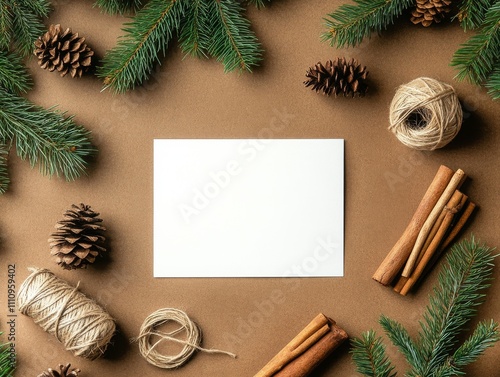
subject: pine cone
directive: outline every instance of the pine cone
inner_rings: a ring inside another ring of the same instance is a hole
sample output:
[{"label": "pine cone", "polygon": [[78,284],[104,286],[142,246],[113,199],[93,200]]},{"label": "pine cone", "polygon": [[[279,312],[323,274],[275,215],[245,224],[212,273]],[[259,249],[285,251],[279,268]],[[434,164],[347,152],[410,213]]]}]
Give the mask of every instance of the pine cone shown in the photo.
[{"label": "pine cone", "polygon": [[55,25],[50,25],[49,30],[35,41],[35,49],[34,54],[39,58],[38,63],[41,68],[51,71],[57,70],[63,78],[68,73],[73,77],[81,77],[83,73],[89,70],[92,65],[92,59],[94,52],[86,45],[84,37],[79,37],[78,33],[72,33],[68,27],[64,32],[59,24]]},{"label": "pine cone", "polygon": [[362,67],[354,58],[347,62],[345,58],[339,58],[334,61],[328,60],[324,67],[320,61],[314,67],[310,67],[306,74],[307,79],[304,83],[306,87],[312,86],[312,89],[317,92],[321,91],[328,96],[334,93],[336,96],[341,94],[345,96],[350,96],[354,97],[356,95],[363,96],[366,94],[368,87],[366,83],[366,79],[368,74],[366,67]]},{"label": "pine cone", "polygon": [[40,377],[78,377],[78,374],[81,372],[80,369],[73,369],[69,371],[71,364],[68,364],[65,366],[61,364],[59,366],[60,372],[56,371],[51,368],[50,368],[37,376]]},{"label": "pine cone", "polygon": [[102,234],[106,229],[101,225],[102,219],[98,218],[99,214],[93,211],[90,206],[81,203],[79,206],[73,204],[71,209],[66,211],[63,219],[56,224],[57,231],[51,235],[48,241],[51,249],[51,255],[55,256],[56,262],[65,269],[86,268],[88,264],[93,264],[96,258],[107,250],[104,247],[105,238]]},{"label": "pine cone", "polygon": [[421,24],[425,27],[430,26],[433,22],[438,23],[442,21],[447,13],[451,10],[449,6],[452,1],[450,0],[416,0],[416,8],[412,12],[411,22],[415,24]]}]

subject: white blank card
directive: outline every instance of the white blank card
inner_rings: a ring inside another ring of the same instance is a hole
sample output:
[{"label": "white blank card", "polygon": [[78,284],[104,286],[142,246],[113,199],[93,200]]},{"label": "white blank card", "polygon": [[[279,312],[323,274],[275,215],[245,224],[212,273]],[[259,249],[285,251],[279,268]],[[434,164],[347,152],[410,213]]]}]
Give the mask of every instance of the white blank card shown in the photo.
[{"label": "white blank card", "polygon": [[344,188],[344,141],[339,139],[156,139],[154,143],[154,277],[282,277],[286,276],[323,277],[343,276]]}]

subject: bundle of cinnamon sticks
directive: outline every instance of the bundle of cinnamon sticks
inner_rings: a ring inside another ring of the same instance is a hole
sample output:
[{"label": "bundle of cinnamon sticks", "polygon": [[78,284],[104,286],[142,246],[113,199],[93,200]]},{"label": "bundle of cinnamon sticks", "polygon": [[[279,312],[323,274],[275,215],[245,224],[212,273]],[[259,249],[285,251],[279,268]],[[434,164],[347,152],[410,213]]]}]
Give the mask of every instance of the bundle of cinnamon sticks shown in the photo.
[{"label": "bundle of cinnamon sticks", "polygon": [[348,334],[331,319],[320,313],[294,338],[253,377],[306,377],[341,344],[348,339]]},{"label": "bundle of cinnamon sticks", "polygon": [[373,279],[384,285],[388,285],[395,281],[394,290],[402,295],[406,295],[435,262],[462,229],[472,214],[476,206],[470,199],[459,190],[466,178],[465,174],[460,168],[455,172],[442,164],[430,185],[405,231],[374,274]]}]

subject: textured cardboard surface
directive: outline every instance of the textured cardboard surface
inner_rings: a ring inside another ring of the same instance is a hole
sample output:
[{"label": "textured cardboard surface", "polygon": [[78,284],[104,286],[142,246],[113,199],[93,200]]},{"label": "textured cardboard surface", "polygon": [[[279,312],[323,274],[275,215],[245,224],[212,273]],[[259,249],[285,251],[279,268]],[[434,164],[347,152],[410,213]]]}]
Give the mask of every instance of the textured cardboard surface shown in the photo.
[{"label": "textured cardboard surface", "polygon": [[[415,294],[403,298],[371,280],[372,274],[401,234],[440,164],[463,169],[471,178],[464,189],[480,207],[469,230],[491,246],[500,245],[499,181],[500,103],[491,101],[484,90],[452,80],[456,72],[448,65],[454,51],[467,37],[457,24],[424,29],[401,20],[387,32],[354,49],[338,51],[319,40],[323,17],[344,1],[326,2],[283,0],[261,11],[251,9],[248,15],[265,49],[265,62],[253,75],[224,74],[220,63],[184,58],[174,44],[149,83],[126,95],[114,95],[108,91],[101,93],[101,83],[93,76],[74,81],[39,69],[34,61],[28,62],[36,85],[27,97],[44,107],[57,104],[91,130],[100,152],[87,177],[71,183],[45,177],[12,154],[9,168],[12,180],[11,190],[0,198],[1,213],[0,224],[0,329],[7,332],[7,264],[15,264],[18,287],[27,275],[28,266],[47,267],[73,284],[80,280],[81,290],[100,301],[117,320],[123,334],[112,357],[91,362],[74,357],[29,319],[21,315],[16,318],[16,349],[18,353],[18,376],[34,376],[48,367],[69,361],[83,370],[82,376],[117,375],[234,377],[253,375],[319,312],[324,312],[354,337],[371,327],[382,333],[377,321],[381,312],[404,323],[414,335],[436,275],[435,271]],[[154,138],[258,138],[277,122],[283,126],[273,130],[273,138],[345,138],[345,278],[288,279],[154,279],[152,253],[152,163]],[[453,84],[465,106],[466,120],[458,138],[445,149],[429,153],[414,151],[402,145],[387,131],[389,103],[397,86],[424,74]],[[237,360],[220,355],[196,354],[185,367],[168,373],[147,364],[127,339],[135,336],[147,315],[161,307],[183,308],[204,330],[204,346],[225,349],[237,353]],[[81,201],[91,205],[104,218],[111,244],[108,262],[84,271],[63,271],[50,259],[47,238],[66,208]],[[370,71],[371,91],[362,99],[326,98],[302,87],[305,70],[315,62],[342,56],[358,58]],[[100,56],[115,44],[125,18],[101,14],[89,1],[57,0],[50,22],[60,22],[85,36]],[[356,376],[346,347],[339,349],[314,376]],[[480,307],[479,319],[500,319],[499,283],[500,269],[496,269],[486,305]],[[468,369],[470,376],[498,376],[499,345]],[[386,349],[402,373],[407,365],[391,345]]]}]

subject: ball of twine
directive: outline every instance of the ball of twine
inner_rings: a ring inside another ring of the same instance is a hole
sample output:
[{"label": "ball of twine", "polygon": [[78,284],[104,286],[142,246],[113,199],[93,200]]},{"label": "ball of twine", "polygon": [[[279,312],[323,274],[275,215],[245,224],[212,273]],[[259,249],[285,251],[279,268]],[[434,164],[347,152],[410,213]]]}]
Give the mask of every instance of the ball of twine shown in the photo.
[{"label": "ball of twine", "polygon": [[440,148],[448,144],[458,133],[461,127],[463,116],[461,105],[453,87],[447,84],[431,78],[421,77],[399,87],[390,105],[390,124],[389,128],[404,145],[420,150],[432,150]]},{"label": "ball of twine", "polygon": [[75,356],[78,356],[93,360],[103,355],[115,331],[116,326],[112,317],[94,301],[78,291],[78,287],[73,287],[66,282],[56,277],[50,270],[30,268],[31,273],[22,284],[17,295],[18,311],[30,317],[47,332],[55,336],[64,346],[67,350],[73,352]]},{"label": "ball of twine", "polygon": [[[207,349],[200,347],[202,336],[201,331],[197,324],[192,321],[185,312],[178,309],[170,308],[164,308],[156,311],[147,317],[141,327],[139,335],[135,340],[139,342],[139,349],[142,356],[151,364],[160,368],[169,369],[180,367],[189,360],[195,350],[211,353],[227,354],[235,359],[236,355],[230,352],[214,349]],[[163,355],[155,349],[159,344],[166,340],[184,345],[181,351],[176,355]],[[170,322],[174,322],[181,326],[169,332],[160,332],[157,328]],[[185,339],[176,338],[175,336],[181,332],[185,332]],[[152,337],[158,337],[155,342]]]}]

